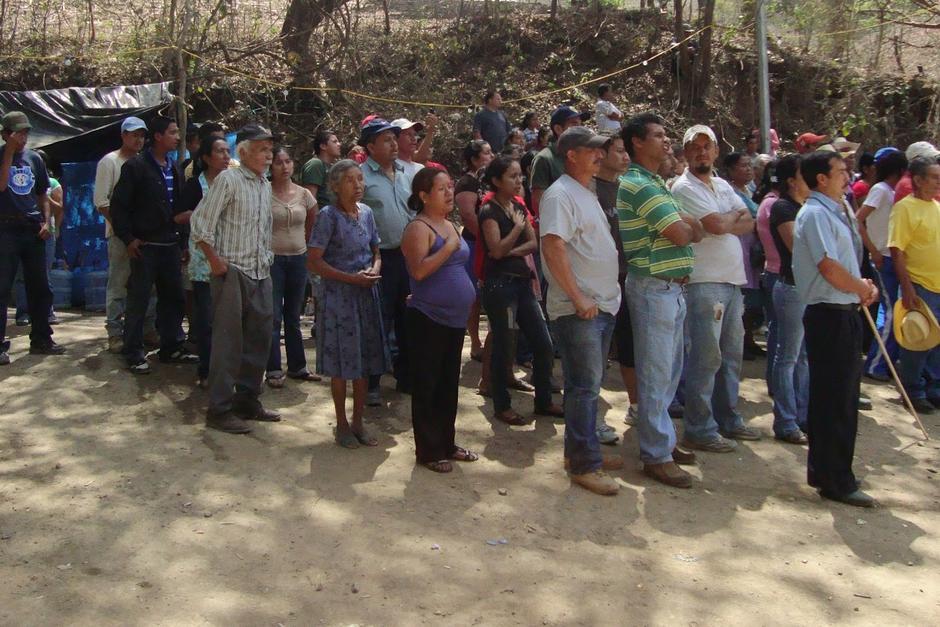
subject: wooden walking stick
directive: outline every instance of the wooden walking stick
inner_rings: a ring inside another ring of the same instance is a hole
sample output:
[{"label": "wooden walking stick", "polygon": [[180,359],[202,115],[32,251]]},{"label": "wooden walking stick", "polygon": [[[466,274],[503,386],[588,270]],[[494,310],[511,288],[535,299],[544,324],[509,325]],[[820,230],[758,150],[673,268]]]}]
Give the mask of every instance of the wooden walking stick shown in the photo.
[{"label": "wooden walking stick", "polygon": [[872,330],[882,355],[891,373],[895,383],[901,394],[909,410],[912,414],[918,426],[925,436],[925,440],[929,440],[930,437],[921,420],[896,372],[894,364],[888,354],[885,346],[870,312],[867,307],[863,306],[861,308]]}]

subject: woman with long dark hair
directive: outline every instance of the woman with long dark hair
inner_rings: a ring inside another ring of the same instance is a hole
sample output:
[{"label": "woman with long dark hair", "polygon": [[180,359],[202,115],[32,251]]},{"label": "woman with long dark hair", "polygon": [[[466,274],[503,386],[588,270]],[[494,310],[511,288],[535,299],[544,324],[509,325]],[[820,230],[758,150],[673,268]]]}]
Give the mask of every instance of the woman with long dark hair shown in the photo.
[{"label": "woman with long dark hair", "polygon": [[412,360],[412,416],[417,462],[435,472],[446,473],[453,469],[451,461],[473,462],[479,458],[476,454],[455,444],[455,429],[461,356],[468,314],[476,296],[474,287],[465,271],[470,249],[448,218],[453,209],[454,195],[451,178],[445,171],[424,167],[414,176],[409,206],[418,216],[405,229],[401,246],[410,277],[411,295],[408,304],[408,335]]}]

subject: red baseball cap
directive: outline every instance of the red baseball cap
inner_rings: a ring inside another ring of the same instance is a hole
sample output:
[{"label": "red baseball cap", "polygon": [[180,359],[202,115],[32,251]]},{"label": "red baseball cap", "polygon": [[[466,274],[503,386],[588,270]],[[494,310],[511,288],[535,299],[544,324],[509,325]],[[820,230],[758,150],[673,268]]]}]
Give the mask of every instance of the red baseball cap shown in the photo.
[{"label": "red baseball cap", "polygon": [[799,135],[795,141],[795,148],[800,154],[811,152],[815,149],[816,145],[828,139],[828,135],[819,135],[809,132]]}]

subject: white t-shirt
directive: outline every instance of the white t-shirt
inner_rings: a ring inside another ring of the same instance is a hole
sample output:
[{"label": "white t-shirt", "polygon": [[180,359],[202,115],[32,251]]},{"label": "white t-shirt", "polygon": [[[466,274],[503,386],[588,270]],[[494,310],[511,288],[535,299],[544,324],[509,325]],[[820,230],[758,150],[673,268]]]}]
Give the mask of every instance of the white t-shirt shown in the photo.
[{"label": "white t-shirt", "polygon": [[889,218],[895,195],[894,189],[887,183],[883,181],[872,186],[862,205],[872,206],[873,210],[866,219],[865,224],[871,241],[883,255],[890,256],[890,250],[888,244]]},{"label": "white t-shirt", "polygon": [[409,179],[413,179],[418,172],[426,166],[420,163],[412,162],[414,161],[409,162],[399,159],[398,158],[397,163],[402,166]]},{"label": "white t-shirt", "polygon": [[[738,236],[730,233],[715,236],[707,232],[700,242],[692,244],[695,259],[693,271],[690,277],[690,283],[702,283],[709,282],[742,285],[746,284],[743,251]],[[718,177],[711,177],[711,188],[693,175],[688,168],[678,177],[671,190],[676,201],[684,212],[700,220],[707,215],[714,213],[722,214],[736,212],[747,207],[728,182]]]},{"label": "white t-shirt", "polygon": [[599,132],[618,132],[621,127],[621,122],[617,120],[612,120],[606,116],[613,114],[621,114],[621,111],[611,102],[604,100],[598,100],[596,104],[595,115],[597,126]]},{"label": "white t-shirt", "polygon": [[[116,150],[105,155],[97,164],[95,182],[93,192],[93,201],[96,209],[110,205],[110,198],[121,174],[121,169],[126,160],[120,155],[120,151]],[[106,221],[105,237],[110,238],[113,234],[113,228],[110,221]]]},{"label": "white t-shirt", "polygon": [[[616,315],[619,309],[621,293],[618,283],[618,260],[617,249],[612,237],[607,219],[594,193],[565,173],[547,188],[540,201],[540,236],[555,235],[565,242],[568,262],[579,289],[585,296],[594,300],[601,311]],[[542,248],[542,268],[549,285],[547,307],[549,318],[553,320],[559,317],[576,313],[574,305],[552,274],[545,259]]]}]

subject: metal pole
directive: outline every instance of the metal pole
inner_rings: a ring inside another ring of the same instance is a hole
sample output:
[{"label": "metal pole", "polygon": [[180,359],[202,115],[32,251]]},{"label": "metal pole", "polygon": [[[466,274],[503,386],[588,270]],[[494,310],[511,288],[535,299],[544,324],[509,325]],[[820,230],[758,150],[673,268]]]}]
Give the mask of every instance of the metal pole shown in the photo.
[{"label": "metal pole", "polygon": [[766,4],[768,0],[757,0],[756,31],[756,42],[758,58],[759,117],[760,125],[760,138],[761,152],[768,155],[771,151],[770,128],[770,109],[769,76],[766,32]]}]

